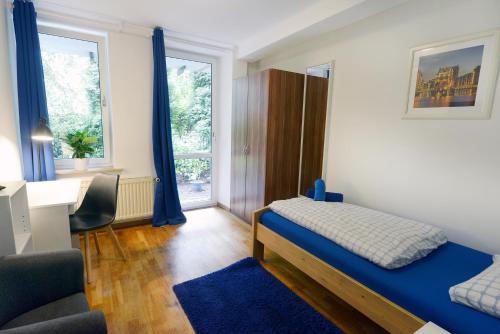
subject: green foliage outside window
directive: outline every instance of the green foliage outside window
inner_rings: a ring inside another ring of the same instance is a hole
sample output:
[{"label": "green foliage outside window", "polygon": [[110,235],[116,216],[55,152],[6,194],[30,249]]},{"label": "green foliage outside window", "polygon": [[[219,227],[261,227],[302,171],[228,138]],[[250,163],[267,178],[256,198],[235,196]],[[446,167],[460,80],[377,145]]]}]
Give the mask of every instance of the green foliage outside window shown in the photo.
[{"label": "green foliage outside window", "polygon": [[211,84],[211,73],[203,71],[187,71],[180,75],[177,75],[177,69],[169,69],[168,74],[170,105],[172,130],[174,149],[175,154],[199,152],[211,152],[211,106],[212,99]]},{"label": "green foliage outside window", "polygon": [[176,159],[175,163],[178,182],[187,182],[201,180],[209,180],[211,173],[211,159]]},{"label": "green foliage outside window", "polygon": [[96,141],[93,153],[87,155],[92,158],[104,158],[104,153],[100,88],[98,62],[95,54],[83,55],[55,52],[48,52],[42,51],[42,57],[49,116],[49,123],[54,136],[53,149],[55,159],[67,159],[72,158],[73,151],[65,142],[67,135],[79,131],[84,131],[91,137],[95,137]]},{"label": "green foliage outside window", "polygon": [[[177,68],[168,68],[168,74],[169,94],[173,145],[175,154],[201,153],[202,152],[207,153],[211,152],[211,134],[212,130],[211,126],[212,110],[212,82],[211,71],[191,71],[187,70],[179,74]],[[198,180],[203,180],[207,181],[210,177],[211,171],[211,159],[176,159],[176,173],[179,182],[186,182]]]}]

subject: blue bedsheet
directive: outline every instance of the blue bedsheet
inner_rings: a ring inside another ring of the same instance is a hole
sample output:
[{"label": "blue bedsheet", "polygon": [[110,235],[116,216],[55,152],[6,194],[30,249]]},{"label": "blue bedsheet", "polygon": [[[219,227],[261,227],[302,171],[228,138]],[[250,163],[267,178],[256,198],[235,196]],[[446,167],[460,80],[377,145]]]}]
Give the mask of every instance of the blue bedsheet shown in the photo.
[{"label": "blue bedsheet", "polygon": [[493,263],[491,255],[451,242],[444,245],[426,257],[407,266],[393,270],[388,270],[378,266],[367,260],[350,252],[328,239],[292,222],[269,210],[261,216],[261,222],[267,227],[326,262],[424,320],[433,322],[453,333],[477,334],[500,334],[500,320],[494,317],[462,305],[451,302],[448,291],[451,286],[464,281],[479,273]]}]

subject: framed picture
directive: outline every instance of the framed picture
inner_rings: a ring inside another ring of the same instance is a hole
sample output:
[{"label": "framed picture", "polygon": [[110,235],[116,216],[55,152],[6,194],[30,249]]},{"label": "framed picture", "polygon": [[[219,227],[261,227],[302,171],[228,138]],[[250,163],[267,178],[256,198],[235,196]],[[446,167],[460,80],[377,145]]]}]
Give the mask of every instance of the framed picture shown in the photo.
[{"label": "framed picture", "polygon": [[498,72],[498,64],[500,59],[499,46],[499,31],[497,30],[411,49],[411,65],[407,109],[402,118],[407,119],[486,119],[490,118]]}]

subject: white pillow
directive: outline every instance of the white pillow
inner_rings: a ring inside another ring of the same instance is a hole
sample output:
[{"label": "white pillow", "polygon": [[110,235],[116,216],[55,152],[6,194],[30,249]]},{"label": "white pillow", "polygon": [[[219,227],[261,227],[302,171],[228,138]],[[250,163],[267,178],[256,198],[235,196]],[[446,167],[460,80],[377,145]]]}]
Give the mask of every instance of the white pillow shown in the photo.
[{"label": "white pillow", "polygon": [[500,255],[493,255],[493,264],[477,275],[470,279],[464,282],[454,286],[449,289],[449,293],[452,301],[454,302],[463,304],[478,310],[500,318]]}]

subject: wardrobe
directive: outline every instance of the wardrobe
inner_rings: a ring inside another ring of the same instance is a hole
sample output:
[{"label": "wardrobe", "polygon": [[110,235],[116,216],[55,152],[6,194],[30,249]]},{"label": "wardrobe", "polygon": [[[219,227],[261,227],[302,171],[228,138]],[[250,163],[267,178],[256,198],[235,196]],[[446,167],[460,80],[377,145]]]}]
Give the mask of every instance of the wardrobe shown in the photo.
[{"label": "wardrobe", "polygon": [[296,73],[274,69],[270,69],[234,80],[233,89],[232,138],[231,189],[231,212],[250,223],[253,211],[266,205],[275,200],[297,197],[299,190],[299,173],[301,148],[302,116],[304,97],[304,75]]}]

